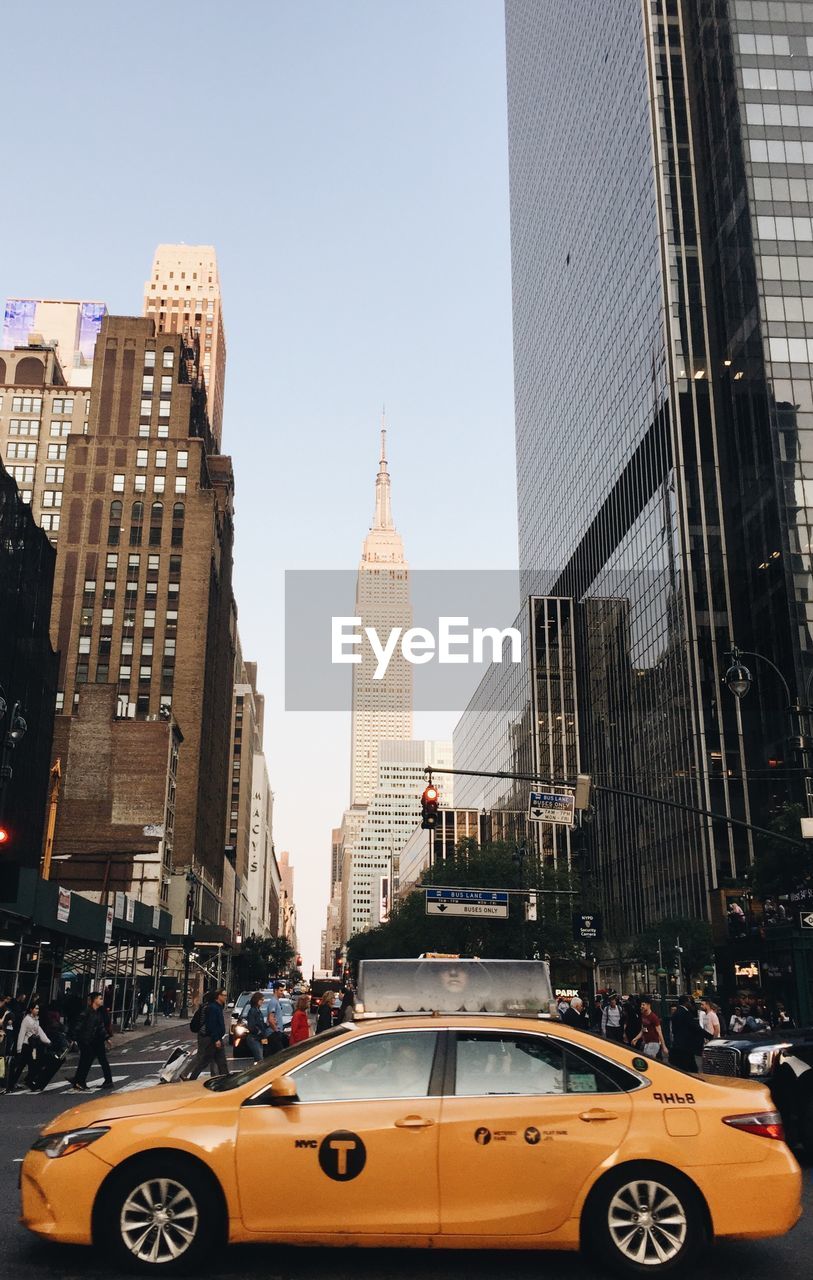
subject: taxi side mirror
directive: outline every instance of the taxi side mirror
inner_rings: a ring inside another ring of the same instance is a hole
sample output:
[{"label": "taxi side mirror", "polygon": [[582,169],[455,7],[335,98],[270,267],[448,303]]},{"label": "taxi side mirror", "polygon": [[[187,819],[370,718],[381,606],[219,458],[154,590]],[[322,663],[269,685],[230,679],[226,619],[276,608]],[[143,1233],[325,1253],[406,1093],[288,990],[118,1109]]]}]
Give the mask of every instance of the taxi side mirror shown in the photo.
[{"label": "taxi side mirror", "polygon": [[290,1104],[299,1101],[295,1082],[291,1076],[282,1075],[271,1082],[267,1097],[271,1105],[278,1106]]}]

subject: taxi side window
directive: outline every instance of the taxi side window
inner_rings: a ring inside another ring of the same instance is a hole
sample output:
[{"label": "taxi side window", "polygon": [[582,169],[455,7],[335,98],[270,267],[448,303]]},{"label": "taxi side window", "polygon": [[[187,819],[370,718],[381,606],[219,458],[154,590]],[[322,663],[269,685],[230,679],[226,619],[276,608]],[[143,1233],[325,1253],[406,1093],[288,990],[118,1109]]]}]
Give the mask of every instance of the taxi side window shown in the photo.
[{"label": "taxi side window", "polygon": [[500,1033],[457,1033],[455,1096],[510,1095],[539,1096],[572,1093],[596,1093],[617,1092],[621,1086],[603,1068],[603,1064],[591,1054],[577,1055],[542,1036],[515,1035]]},{"label": "taxi side window", "polygon": [[479,1096],[493,1094],[542,1095],[565,1093],[564,1054],[560,1048],[543,1037],[492,1033],[457,1033],[455,1096]]},{"label": "taxi side window", "polygon": [[296,1084],[300,1102],[317,1102],[425,1097],[428,1093],[438,1034],[430,1031],[402,1031],[355,1038],[348,1044],[342,1044],[290,1073]]}]

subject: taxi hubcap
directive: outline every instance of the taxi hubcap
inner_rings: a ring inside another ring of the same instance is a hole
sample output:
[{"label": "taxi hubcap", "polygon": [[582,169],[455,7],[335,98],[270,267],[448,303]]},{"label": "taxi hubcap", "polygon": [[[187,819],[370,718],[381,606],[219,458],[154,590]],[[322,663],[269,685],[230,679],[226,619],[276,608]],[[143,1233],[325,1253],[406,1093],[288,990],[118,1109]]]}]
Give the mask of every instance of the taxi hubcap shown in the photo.
[{"label": "taxi hubcap", "polygon": [[656,1266],[671,1261],[682,1249],[688,1230],[687,1216],[684,1207],[673,1192],[658,1182],[637,1180],[619,1188],[609,1205],[608,1222],[611,1238],[624,1257],[639,1264]]},{"label": "taxi hubcap", "polygon": [[177,1181],[167,1178],[154,1178],[143,1182],[132,1190],[122,1206],[120,1221],[122,1239],[129,1251],[139,1260],[157,1263],[167,1262],[175,1259],[185,1252],[196,1236],[199,1218],[196,1202],[189,1190]]}]

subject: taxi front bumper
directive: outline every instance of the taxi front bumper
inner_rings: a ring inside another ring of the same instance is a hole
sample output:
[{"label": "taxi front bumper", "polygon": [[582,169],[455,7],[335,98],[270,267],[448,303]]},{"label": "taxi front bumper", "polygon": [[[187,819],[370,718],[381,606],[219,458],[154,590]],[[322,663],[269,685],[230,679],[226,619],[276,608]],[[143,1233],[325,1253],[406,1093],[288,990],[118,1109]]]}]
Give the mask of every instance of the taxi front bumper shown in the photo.
[{"label": "taxi front bumper", "polygon": [[20,1220],[23,1226],[42,1237],[65,1243],[89,1245],[92,1241],[92,1221],[93,1207],[99,1190],[111,1167],[87,1149],[54,1160],[41,1151],[29,1151],[22,1164],[20,1177],[21,1203]]}]

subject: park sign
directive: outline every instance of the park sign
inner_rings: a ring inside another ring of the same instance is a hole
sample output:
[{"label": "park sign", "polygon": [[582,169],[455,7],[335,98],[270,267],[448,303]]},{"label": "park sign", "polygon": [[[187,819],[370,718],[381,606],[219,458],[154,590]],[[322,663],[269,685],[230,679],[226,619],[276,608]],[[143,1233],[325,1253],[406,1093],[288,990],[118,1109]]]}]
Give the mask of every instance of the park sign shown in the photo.
[{"label": "park sign", "polygon": [[564,825],[572,827],[574,822],[575,804],[575,797],[573,792],[553,792],[531,791],[529,797],[528,820],[535,822],[543,822]]}]

